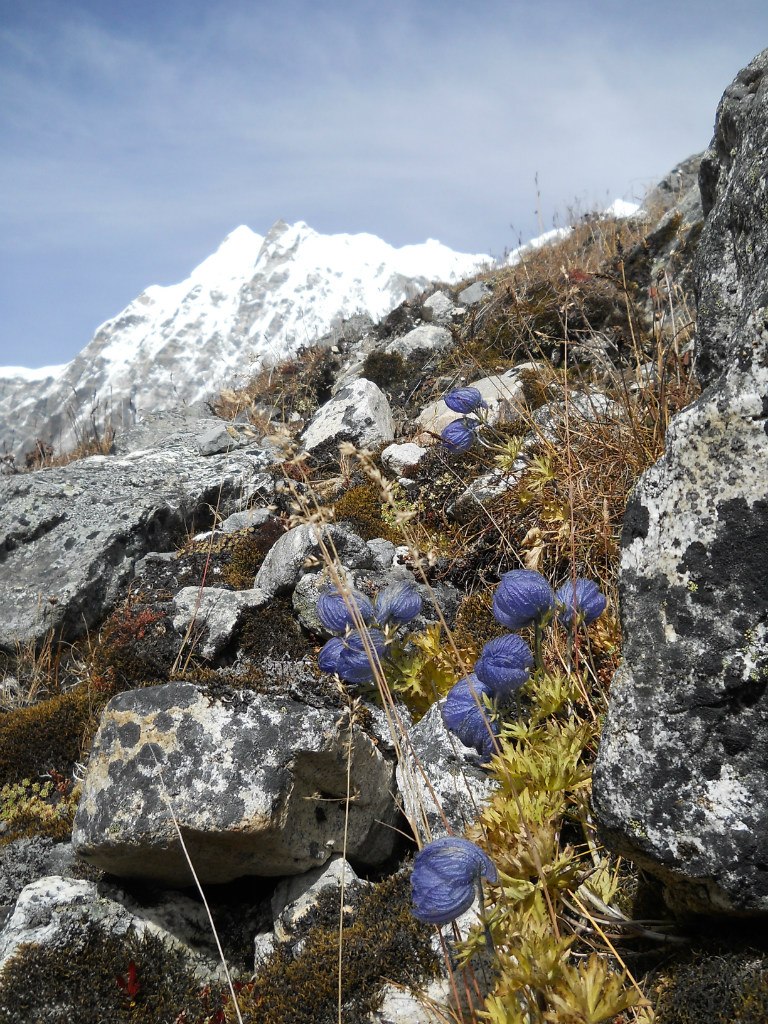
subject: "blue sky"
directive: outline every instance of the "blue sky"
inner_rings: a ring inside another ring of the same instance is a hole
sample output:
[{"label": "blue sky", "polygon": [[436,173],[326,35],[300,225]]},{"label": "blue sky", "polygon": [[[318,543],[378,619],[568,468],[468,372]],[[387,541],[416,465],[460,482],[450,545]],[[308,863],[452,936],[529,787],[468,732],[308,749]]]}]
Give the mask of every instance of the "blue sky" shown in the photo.
[{"label": "blue sky", "polygon": [[498,254],[568,216],[568,208],[589,209],[618,197],[635,198],[681,159],[707,146],[718,99],[735,74],[768,42],[768,4],[763,0],[659,2],[528,0],[376,0],[228,0],[0,0],[0,364],[37,366],[71,359],[89,340],[99,323],[114,315],[147,285],[180,281],[241,222],[263,234],[276,219],[304,220],[321,232],[370,231],[397,245],[436,238],[460,251]]}]

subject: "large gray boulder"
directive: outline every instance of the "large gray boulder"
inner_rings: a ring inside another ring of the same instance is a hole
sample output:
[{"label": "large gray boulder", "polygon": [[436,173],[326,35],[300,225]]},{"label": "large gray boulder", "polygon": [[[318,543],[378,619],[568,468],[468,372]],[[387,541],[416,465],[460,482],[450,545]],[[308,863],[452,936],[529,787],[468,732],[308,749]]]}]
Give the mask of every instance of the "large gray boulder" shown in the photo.
[{"label": "large gray boulder", "polygon": [[123,440],[123,453],[113,456],[96,456],[61,467],[0,479],[0,646],[14,650],[15,644],[39,643],[50,629],[70,638],[98,624],[117,601],[133,574],[136,562],[149,552],[175,548],[194,523],[211,519],[213,507],[223,514],[246,506],[256,491],[270,491],[271,482],[266,471],[274,456],[258,445],[206,456],[201,455],[199,442],[217,421],[209,418],[172,422],[169,429],[137,430],[137,447],[129,447],[130,437]]},{"label": "large gray boulder", "polygon": [[172,684],[122,693],[107,704],[95,739],[74,824],[72,846],[82,858],[110,873],[184,886],[192,881],[169,811],[169,800],[199,880],[215,884],[248,875],[279,876],[298,874],[320,866],[344,849],[348,749],[351,757],[347,856],[371,866],[387,860],[395,845],[394,764],[383,756],[371,737],[355,725],[350,734],[342,711],[309,707],[285,697],[241,692],[233,703],[214,703],[191,684]]},{"label": "large gray boulder", "polygon": [[312,418],[301,439],[305,451],[316,457],[326,456],[338,457],[338,448],[341,442],[350,442],[359,447],[372,448],[392,441],[394,437],[394,425],[391,409],[385,395],[374,382],[360,377],[348,384],[336,393],[332,399],[319,408]]},{"label": "large gray boulder", "polygon": [[707,217],[695,266],[701,315],[696,342],[699,372],[708,390],[671,425],[665,457],[644,475],[629,504],[624,527],[620,585],[625,661],[615,679],[594,776],[594,808],[606,843],[665,880],[668,900],[679,911],[740,915],[768,913],[768,532],[768,425],[768,215],[765,172],[768,151],[768,54],[766,50],[734,81],[719,106],[714,142],[704,160],[701,179]]}]

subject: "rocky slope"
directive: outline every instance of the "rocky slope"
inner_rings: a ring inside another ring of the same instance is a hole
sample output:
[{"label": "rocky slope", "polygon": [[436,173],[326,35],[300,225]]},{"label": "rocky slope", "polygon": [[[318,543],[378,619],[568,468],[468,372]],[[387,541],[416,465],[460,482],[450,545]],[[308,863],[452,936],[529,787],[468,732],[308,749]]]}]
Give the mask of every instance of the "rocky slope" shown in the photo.
[{"label": "rocky slope", "polygon": [[[336,378],[302,420],[230,422],[181,410],[159,415],[124,435],[115,454],[0,480],[0,647],[6,648],[0,750],[0,1020],[62,1020],[77,1006],[83,1023],[235,1020],[195,894],[168,890],[191,879],[178,837],[184,838],[209,890],[247,1024],[337,1020],[339,898],[343,890],[342,1014],[349,1024],[430,1024],[442,1018],[403,987],[450,1004],[456,994],[435,956],[453,934],[417,927],[408,905],[411,842],[468,831],[494,860],[505,885],[492,889],[494,950],[476,929],[474,948],[495,959],[492,972],[473,960],[476,1009],[491,985],[497,1017],[636,1021],[649,1019],[611,953],[663,966],[663,984],[641,977],[661,1024],[756,1022],[768,1018],[765,863],[766,632],[765,543],[765,326],[754,310],[764,306],[766,218],[756,181],[764,169],[768,50],[727,91],[701,174],[703,209],[694,180],[698,160],[684,162],[660,187],[658,219],[626,224],[590,220],[519,273],[497,271],[460,293],[439,291],[349,338],[326,367]],[[443,695],[498,630],[488,599],[502,572],[535,566],[556,586],[577,575],[601,581],[609,606],[583,637],[559,620],[543,624],[542,666],[498,715],[507,728],[498,765],[486,763],[445,727]],[[315,606],[331,569],[348,584],[372,600],[390,583],[406,582],[434,600],[413,622],[411,673],[391,674],[391,704],[319,670],[318,650],[329,633]],[[459,416],[441,399],[457,382],[474,385],[485,400],[484,421],[463,424],[487,441],[451,453],[434,434]],[[293,387],[307,367],[293,362],[266,382],[265,404]],[[639,861],[667,891],[609,856],[596,840],[595,815],[606,845]],[[625,662],[613,681],[590,805],[591,767],[621,643]],[[692,350],[688,283],[693,279],[704,315]],[[675,941],[697,950],[676,973]],[[400,543],[406,521],[426,558]],[[463,654],[453,660],[438,614]],[[616,574],[621,586],[623,637],[616,617]],[[745,917],[759,920],[745,953]],[[695,914],[718,915],[717,936]],[[640,475],[620,537],[627,492]],[[464,936],[474,921],[470,910],[456,924]],[[375,452],[353,459],[344,442]]]}]

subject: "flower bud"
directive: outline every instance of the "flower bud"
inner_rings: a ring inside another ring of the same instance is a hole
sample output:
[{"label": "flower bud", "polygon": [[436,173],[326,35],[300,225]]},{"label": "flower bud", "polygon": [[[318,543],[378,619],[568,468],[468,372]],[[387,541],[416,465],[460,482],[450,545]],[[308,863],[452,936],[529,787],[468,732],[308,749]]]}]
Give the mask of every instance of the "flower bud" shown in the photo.
[{"label": "flower bud", "polygon": [[519,629],[541,619],[554,605],[555,597],[551,587],[545,578],[538,572],[531,570],[513,570],[503,575],[494,595],[493,602],[493,614],[501,624],[512,630]]},{"label": "flower bud", "polygon": [[415,584],[411,581],[404,581],[390,584],[381,591],[376,599],[375,608],[376,621],[382,625],[391,622],[402,624],[409,622],[420,614],[422,607],[422,598]]},{"label": "flower bud", "polygon": [[566,628],[570,628],[573,623],[587,625],[599,617],[605,609],[607,603],[606,599],[595,582],[585,579],[577,579],[574,583],[569,581],[559,588],[555,595],[557,606],[557,618]]}]

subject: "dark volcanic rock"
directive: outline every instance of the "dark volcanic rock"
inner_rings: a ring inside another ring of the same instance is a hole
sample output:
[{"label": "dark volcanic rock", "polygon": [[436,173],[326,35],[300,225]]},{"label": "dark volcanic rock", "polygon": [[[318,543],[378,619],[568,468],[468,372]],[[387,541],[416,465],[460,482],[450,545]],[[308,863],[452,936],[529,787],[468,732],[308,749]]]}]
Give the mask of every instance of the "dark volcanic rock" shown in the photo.
[{"label": "dark volcanic rock", "polygon": [[714,141],[702,166],[701,180],[707,217],[696,261],[701,317],[697,340],[698,366],[708,390],[672,423],[665,457],[641,478],[625,518],[620,583],[626,660],[616,677],[594,777],[594,806],[606,843],[666,880],[669,903],[683,911],[737,914],[768,913],[768,512],[768,362],[767,358],[768,240],[768,54],[766,50],[735,80],[719,107]]}]

